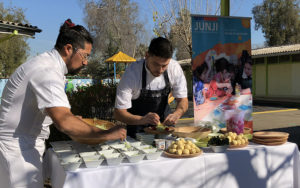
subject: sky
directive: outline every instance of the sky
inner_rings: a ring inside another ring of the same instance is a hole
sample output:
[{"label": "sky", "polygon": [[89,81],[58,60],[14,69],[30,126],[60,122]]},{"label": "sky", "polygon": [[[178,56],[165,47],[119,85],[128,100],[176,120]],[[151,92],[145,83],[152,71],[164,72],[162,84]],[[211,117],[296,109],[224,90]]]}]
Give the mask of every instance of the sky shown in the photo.
[{"label": "sky", "polygon": [[[30,47],[30,57],[34,56],[45,51],[51,50],[54,46],[58,33],[60,25],[69,17],[75,24],[79,24],[85,26],[83,8],[84,6],[80,0],[4,0],[3,2],[5,8],[12,7],[22,8],[25,12],[25,16],[31,25],[36,26],[42,30],[42,32],[36,34],[34,39],[30,38],[27,40]],[[265,39],[261,30],[254,30],[254,23],[253,16],[251,12],[252,8],[256,5],[261,4],[263,0],[230,0],[230,16],[247,17],[251,17],[251,32],[252,48],[262,47],[264,43]],[[150,0],[132,0],[137,3],[140,9],[139,18],[140,20],[144,20],[145,28],[151,33],[154,25],[152,19],[152,8]],[[197,0],[199,2],[205,2],[207,1]],[[205,14],[204,8],[201,14]],[[217,1],[209,0],[215,2]]]}]

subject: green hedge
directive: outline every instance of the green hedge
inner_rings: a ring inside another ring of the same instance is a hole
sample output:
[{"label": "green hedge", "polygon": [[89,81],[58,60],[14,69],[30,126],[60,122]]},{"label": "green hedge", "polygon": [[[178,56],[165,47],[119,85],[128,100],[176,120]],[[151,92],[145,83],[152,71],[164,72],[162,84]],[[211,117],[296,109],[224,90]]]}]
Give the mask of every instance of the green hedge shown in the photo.
[{"label": "green hedge", "polygon": [[[78,88],[78,91],[69,93],[67,93],[69,101],[71,106],[71,110],[74,115],[78,115],[84,118],[96,118],[109,121],[114,121],[113,116],[113,112],[116,93],[116,84],[108,85],[96,84],[91,86],[82,88]],[[50,129],[50,134],[49,138],[46,142],[47,149],[49,146],[49,142],[65,140],[70,140],[70,138],[66,135],[57,130],[55,126],[51,124]]]}]

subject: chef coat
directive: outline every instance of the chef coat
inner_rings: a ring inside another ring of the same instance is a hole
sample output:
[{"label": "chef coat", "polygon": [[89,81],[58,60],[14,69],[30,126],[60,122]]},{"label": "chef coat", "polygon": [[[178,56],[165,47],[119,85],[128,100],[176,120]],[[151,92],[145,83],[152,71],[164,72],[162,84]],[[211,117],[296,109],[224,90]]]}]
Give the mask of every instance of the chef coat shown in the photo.
[{"label": "chef coat", "polygon": [[[117,91],[115,104],[115,108],[120,109],[128,109],[132,107],[132,100],[136,99],[140,96],[140,92],[142,88],[142,71],[144,59],[133,63],[129,66],[127,68],[117,88]],[[186,79],[183,72],[181,67],[177,61],[171,59],[166,71],[167,71],[168,76],[173,96],[176,98],[187,98],[187,88]],[[146,81],[146,90],[160,90],[166,87],[166,83],[163,74],[157,77],[153,76],[146,66],[146,74],[147,72]]]},{"label": "chef coat", "polygon": [[[6,182],[13,187],[18,186],[36,187],[36,181],[44,182],[38,174],[42,174],[41,163],[41,156],[45,149],[41,145],[49,135],[49,126],[52,122],[51,118],[46,113],[45,108],[56,107],[62,107],[71,108],[64,89],[65,85],[64,75],[67,73],[67,68],[65,63],[57,50],[53,49],[52,51],[44,53],[26,62],[16,69],[9,79],[3,91],[0,109],[0,168],[1,174],[7,174],[7,176],[1,177],[0,182]],[[20,160],[13,165],[12,160]],[[26,178],[26,176],[37,177],[35,178]],[[28,157],[32,154],[32,158]],[[6,144],[10,142],[12,144]]]}]

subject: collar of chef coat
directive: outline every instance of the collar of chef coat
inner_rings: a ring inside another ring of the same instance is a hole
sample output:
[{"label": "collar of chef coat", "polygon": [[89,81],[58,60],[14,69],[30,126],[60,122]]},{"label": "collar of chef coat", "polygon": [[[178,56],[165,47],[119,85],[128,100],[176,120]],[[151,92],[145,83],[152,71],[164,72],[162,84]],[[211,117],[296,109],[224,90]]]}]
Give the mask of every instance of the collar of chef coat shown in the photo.
[{"label": "collar of chef coat", "polygon": [[63,75],[65,75],[69,72],[68,71],[66,64],[59,53],[56,49],[52,49],[51,52],[52,53],[57,57],[58,61],[58,63],[60,67],[63,72]]}]

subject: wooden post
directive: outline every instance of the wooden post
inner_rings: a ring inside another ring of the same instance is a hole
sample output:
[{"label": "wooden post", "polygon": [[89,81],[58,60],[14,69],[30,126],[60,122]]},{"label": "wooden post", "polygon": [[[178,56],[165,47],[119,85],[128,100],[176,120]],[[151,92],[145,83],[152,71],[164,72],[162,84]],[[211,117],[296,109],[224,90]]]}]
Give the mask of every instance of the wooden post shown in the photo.
[{"label": "wooden post", "polygon": [[229,16],[230,14],[230,0],[221,0],[221,16]]}]

